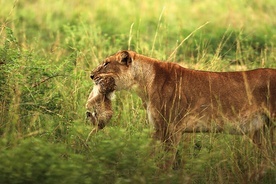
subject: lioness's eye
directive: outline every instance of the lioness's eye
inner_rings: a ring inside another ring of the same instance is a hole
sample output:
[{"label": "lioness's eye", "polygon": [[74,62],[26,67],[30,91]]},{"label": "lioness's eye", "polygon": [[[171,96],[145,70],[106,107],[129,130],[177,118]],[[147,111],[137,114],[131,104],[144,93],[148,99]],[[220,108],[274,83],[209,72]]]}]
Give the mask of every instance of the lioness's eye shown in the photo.
[{"label": "lioness's eye", "polygon": [[108,61],[104,62],[103,66],[105,67],[111,62],[106,62]]}]

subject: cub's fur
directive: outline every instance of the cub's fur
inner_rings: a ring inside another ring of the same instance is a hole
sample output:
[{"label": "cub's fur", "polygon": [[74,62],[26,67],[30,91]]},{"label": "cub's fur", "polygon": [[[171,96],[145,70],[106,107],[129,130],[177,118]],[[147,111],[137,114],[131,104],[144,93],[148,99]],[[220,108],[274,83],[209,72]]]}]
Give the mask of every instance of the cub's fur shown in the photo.
[{"label": "cub's fur", "polygon": [[[135,91],[141,98],[145,105],[150,123],[154,124],[155,132],[154,137],[166,144],[166,150],[175,152],[183,132],[224,132],[234,134],[253,134],[254,142],[259,143],[260,141],[258,136],[265,126],[271,126],[275,123],[276,109],[276,69],[258,69],[249,71],[229,72],[214,72],[200,71],[184,68],[175,63],[168,62],[164,62],[138,54],[132,51],[121,51],[103,60],[103,64],[98,66],[91,74],[91,78],[95,79],[103,74],[111,76],[115,79],[116,90],[128,90]],[[173,162],[173,158],[166,163],[169,165]]]},{"label": "cub's fur", "polygon": [[97,127],[95,128],[102,129],[108,123],[111,118],[113,114],[112,106],[111,105],[111,101],[112,95],[115,89],[115,81],[113,77],[105,75],[102,75],[96,79],[95,80],[95,84],[92,91],[89,96],[86,106],[87,110],[86,114],[91,123]]}]

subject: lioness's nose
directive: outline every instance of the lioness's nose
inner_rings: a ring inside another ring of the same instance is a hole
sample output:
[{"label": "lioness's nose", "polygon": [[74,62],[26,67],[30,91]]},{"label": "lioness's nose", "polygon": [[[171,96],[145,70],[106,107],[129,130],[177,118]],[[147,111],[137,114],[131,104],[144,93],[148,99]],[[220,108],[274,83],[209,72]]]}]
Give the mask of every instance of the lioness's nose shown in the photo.
[{"label": "lioness's nose", "polygon": [[90,77],[93,81],[94,78],[94,74],[91,74]]}]

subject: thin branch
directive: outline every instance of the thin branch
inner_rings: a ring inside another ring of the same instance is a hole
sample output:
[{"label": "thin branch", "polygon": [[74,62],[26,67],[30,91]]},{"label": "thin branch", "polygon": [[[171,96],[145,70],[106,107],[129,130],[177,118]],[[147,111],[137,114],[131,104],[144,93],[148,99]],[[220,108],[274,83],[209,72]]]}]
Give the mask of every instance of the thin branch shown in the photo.
[{"label": "thin branch", "polygon": [[64,76],[62,75],[57,74],[46,78],[45,78],[39,82],[37,82],[31,86],[34,88],[46,82],[51,79],[59,76]]}]

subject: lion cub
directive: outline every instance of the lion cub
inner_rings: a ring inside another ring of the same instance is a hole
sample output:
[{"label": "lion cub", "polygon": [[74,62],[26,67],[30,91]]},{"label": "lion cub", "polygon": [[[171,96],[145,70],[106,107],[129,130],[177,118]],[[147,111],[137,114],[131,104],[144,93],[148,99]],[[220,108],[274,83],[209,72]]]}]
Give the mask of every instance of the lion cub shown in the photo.
[{"label": "lion cub", "polygon": [[103,75],[98,77],[95,81],[95,86],[94,86],[92,91],[89,96],[86,106],[87,110],[86,115],[87,117],[93,125],[95,125],[97,129],[103,129],[108,122],[111,118],[113,114],[113,112],[111,102],[112,97],[113,99],[115,88],[115,81],[113,77],[105,75]]}]

